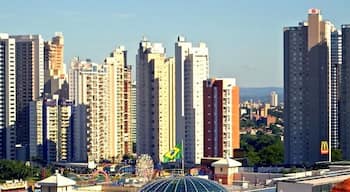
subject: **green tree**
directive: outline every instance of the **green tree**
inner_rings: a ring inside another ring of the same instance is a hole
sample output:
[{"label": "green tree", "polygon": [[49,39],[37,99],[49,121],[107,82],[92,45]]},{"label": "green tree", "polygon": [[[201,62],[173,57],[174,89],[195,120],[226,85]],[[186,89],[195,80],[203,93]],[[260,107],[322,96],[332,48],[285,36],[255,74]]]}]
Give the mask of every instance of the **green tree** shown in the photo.
[{"label": "green tree", "polygon": [[339,149],[332,149],[331,152],[331,157],[332,161],[341,161],[343,160],[342,155],[342,151]]},{"label": "green tree", "polygon": [[0,160],[0,181],[10,180],[15,179],[27,179],[28,177],[32,177],[38,174],[37,172],[38,170],[29,166],[26,166],[23,162],[10,160]]},{"label": "green tree", "polygon": [[249,119],[243,119],[241,120],[240,121],[240,127],[255,127],[256,126],[254,121]]},{"label": "green tree", "polygon": [[277,142],[263,149],[258,153],[261,160],[260,163],[263,165],[275,165],[283,163],[283,146],[282,142],[278,142],[277,140]]},{"label": "green tree", "polygon": [[251,135],[247,134],[241,136],[241,147],[245,153],[248,160],[248,164],[249,166],[258,165],[275,165],[283,163],[283,159],[284,151],[283,144],[279,136],[268,135],[261,132],[262,133],[260,133],[256,135]]},{"label": "green tree", "polygon": [[271,131],[272,129],[272,134],[277,135],[281,135],[281,129],[274,124],[271,124],[270,127]]},{"label": "green tree", "polygon": [[260,163],[261,161],[260,157],[259,157],[258,153],[257,153],[254,151],[248,151],[247,156],[248,160],[248,164],[249,166],[253,166]]}]

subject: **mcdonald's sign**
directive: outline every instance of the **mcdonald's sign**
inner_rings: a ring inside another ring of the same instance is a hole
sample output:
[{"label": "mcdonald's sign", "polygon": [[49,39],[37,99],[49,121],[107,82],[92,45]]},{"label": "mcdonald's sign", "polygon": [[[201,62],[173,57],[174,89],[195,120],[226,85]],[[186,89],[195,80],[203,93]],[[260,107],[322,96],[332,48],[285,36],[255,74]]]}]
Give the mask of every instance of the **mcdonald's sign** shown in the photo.
[{"label": "mcdonald's sign", "polygon": [[328,142],[326,141],[321,141],[321,150],[320,148],[321,155],[327,155],[329,153]]}]

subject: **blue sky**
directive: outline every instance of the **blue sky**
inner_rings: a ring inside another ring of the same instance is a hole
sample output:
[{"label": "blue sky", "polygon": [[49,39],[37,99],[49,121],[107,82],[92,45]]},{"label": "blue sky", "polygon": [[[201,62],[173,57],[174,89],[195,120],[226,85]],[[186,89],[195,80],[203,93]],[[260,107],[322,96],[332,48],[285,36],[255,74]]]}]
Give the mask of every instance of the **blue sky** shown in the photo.
[{"label": "blue sky", "polygon": [[9,0],[1,2],[0,11],[0,31],[12,34],[42,34],[46,40],[50,39],[56,31],[63,32],[65,39],[65,62],[68,63],[74,55],[81,58],[91,58],[94,62],[102,63],[104,58],[117,46],[124,45],[128,50],[128,56],[129,64],[135,65],[135,57],[139,41],[144,35],[151,41],[163,43],[167,50],[167,56],[174,56],[174,45],[177,35],[184,35],[188,41],[197,42],[202,41],[207,43],[210,53],[210,77],[236,77],[239,85],[246,87],[283,86],[283,51],[282,32],[284,26],[297,25],[299,21],[306,19],[308,8],[320,8],[324,18],[330,20],[339,27],[342,23],[350,23],[349,0],[220,0],[132,0],[62,0],[58,1],[38,0]]}]

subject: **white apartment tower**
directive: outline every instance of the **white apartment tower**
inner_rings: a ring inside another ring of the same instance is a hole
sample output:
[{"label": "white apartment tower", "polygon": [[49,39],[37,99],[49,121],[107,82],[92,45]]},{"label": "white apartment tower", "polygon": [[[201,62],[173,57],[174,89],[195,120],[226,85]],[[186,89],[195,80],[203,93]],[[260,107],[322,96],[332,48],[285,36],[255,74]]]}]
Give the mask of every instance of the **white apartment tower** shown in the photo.
[{"label": "white apartment tower", "polygon": [[173,148],[176,144],[175,108],[175,62],[173,58],[166,58],[164,47],[159,43],[151,43],[145,39],[140,42],[137,58],[136,72],[137,72],[136,78],[137,110],[137,153],[141,154],[145,153],[151,155],[155,161],[159,161],[166,152]]},{"label": "white apartment tower", "polygon": [[9,35],[7,34],[0,33],[0,159],[15,159],[15,144],[16,140],[15,133],[16,111],[16,58],[15,39],[9,37]]},{"label": "white apartment tower", "polygon": [[106,69],[104,65],[97,64],[90,61],[85,61],[73,60],[71,64],[71,69],[69,77],[70,86],[69,93],[69,97],[73,99],[75,107],[74,114],[74,127],[76,127],[73,132],[73,137],[74,143],[72,155],[73,157],[73,161],[86,161],[90,162],[93,161],[98,162],[101,160],[108,158],[108,133],[109,105],[107,75]]},{"label": "white apartment tower", "polygon": [[186,163],[193,164],[200,164],[200,160],[204,155],[203,147],[204,145],[203,140],[204,136],[203,131],[204,124],[203,115],[203,87],[202,85],[204,80],[208,79],[209,75],[209,57],[207,45],[200,42],[198,47],[193,47],[191,42],[186,42],[184,37],[179,36],[178,40],[175,44],[176,75],[176,107],[177,135],[177,142],[184,141],[184,154]]}]

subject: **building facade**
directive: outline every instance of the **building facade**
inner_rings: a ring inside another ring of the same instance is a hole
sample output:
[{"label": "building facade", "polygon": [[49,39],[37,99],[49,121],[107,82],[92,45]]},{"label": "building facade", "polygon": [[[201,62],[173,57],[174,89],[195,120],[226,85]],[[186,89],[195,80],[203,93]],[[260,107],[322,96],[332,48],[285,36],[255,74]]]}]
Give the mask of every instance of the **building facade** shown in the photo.
[{"label": "building facade", "polygon": [[[56,94],[60,94],[63,84],[66,79],[65,71],[64,66],[64,38],[62,33],[58,32],[56,32],[54,37],[53,37],[51,41],[46,41],[44,44],[44,76],[45,86],[44,90],[46,94],[50,94],[51,95]],[[64,99],[68,99],[67,97]]]},{"label": "building facade", "polygon": [[66,100],[59,100],[57,94],[51,99],[39,99],[36,101],[31,102],[30,107],[31,114],[30,115],[31,124],[30,125],[30,148],[29,152],[31,160],[39,159],[44,161],[48,163],[53,162],[67,162],[71,161],[72,153],[72,148],[73,140],[72,142],[73,119],[73,102]]},{"label": "building facade", "polygon": [[346,24],[341,26],[342,34],[342,55],[341,76],[340,103],[340,131],[339,129],[340,135],[340,144],[344,160],[350,160],[350,147],[349,143],[350,139],[350,97],[350,60],[350,24]]},{"label": "building facade", "polygon": [[209,55],[207,45],[200,42],[198,47],[193,47],[191,43],[185,41],[184,37],[179,36],[175,45],[176,75],[176,107],[177,114],[176,115],[178,132],[177,142],[184,141],[184,150],[185,162],[188,164],[200,164],[200,161],[204,154],[203,148],[204,144],[203,141],[204,137],[203,130],[204,123],[203,116],[203,81],[209,78]]},{"label": "building facade", "polygon": [[15,150],[16,138],[15,134],[16,110],[16,50],[15,39],[9,37],[9,35],[7,34],[0,33],[0,159],[15,159]]},{"label": "building facade", "polygon": [[40,35],[18,35],[10,37],[15,39],[16,49],[16,117],[16,137],[17,143],[22,145],[28,152],[29,144],[29,103],[42,96],[44,89],[44,41]]},{"label": "building facade", "polygon": [[105,159],[108,159],[108,133],[109,111],[108,84],[107,73],[105,65],[98,64],[88,61],[73,60],[71,64],[71,69],[69,77],[69,83],[70,87],[69,97],[74,99],[74,125],[75,129],[73,131],[73,153],[72,151],[73,161],[87,162],[98,162]]},{"label": "building facade", "polygon": [[141,154],[145,153],[150,154],[155,161],[159,162],[164,154],[172,149],[176,144],[175,107],[175,62],[173,58],[166,58],[165,51],[161,43],[152,43],[143,38],[139,45],[136,68],[137,76],[136,74],[137,114],[137,153]]},{"label": "building facade", "polygon": [[285,163],[288,164],[311,165],[319,161],[330,161],[331,147],[330,139],[332,123],[331,118],[332,114],[331,107],[331,101],[333,96],[331,94],[331,62],[330,57],[331,50],[330,48],[332,24],[327,21],[323,21],[319,9],[310,9],[307,22],[302,23],[298,26],[294,27],[286,27],[284,30],[284,84],[285,106],[284,112],[285,128],[285,135],[284,139],[285,147]]},{"label": "building facade", "polygon": [[131,136],[132,148],[132,152],[135,153],[136,153],[136,134],[137,126],[136,119],[137,115],[136,102],[136,81],[133,81],[131,85],[131,106],[130,113],[131,123],[130,128]]},{"label": "building facade", "polygon": [[271,91],[270,98],[270,103],[272,107],[274,107],[278,106],[278,95],[274,90],[272,93]]},{"label": "building facade", "polygon": [[340,133],[339,127],[340,123],[340,111],[339,113],[340,108],[339,103],[340,105],[340,87],[342,59],[342,40],[341,31],[336,29],[335,27],[332,27],[331,36],[331,68],[330,79],[331,85],[330,83],[331,94],[332,96],[330,101],[331,113],[331,145],[332,149],[340,149],[340,137],[339,133]]},{"label": "building facade", "polygon": [[125,154],[132,153],[131,128],[131,116],[130,112],[131,108],[131,66],[127,65],[127,52],[124,47],[119,47],[112,52],[105,60],[106,67],[107,67],[108,76],[109,106],[109,132],[108,130],[109,138],[108,150],[109,152],[109,159],[117,157],[121,157]]},{"label": "building facade", "polygon": [[203,82],[204,127],[204,157],[219,157],[228,158],[234,156],[234,149],[240,149],[240,124],[239,89],[234,78],[225,78],[221,79],[217,78],[218,79],[208,79]]},{"label": "building facade", "polygon": [[30,135],[29,140],[30,138],[29,151],[29,159],[32,160],[44,160],[43,151],[43,143],[44,139],[43,128],[43,106],[44,100],[42,99],[38,99],[38,100],[30,102],[29,110],[30,112],[29,116],[30,122],[29,127],[30,125]]}]

